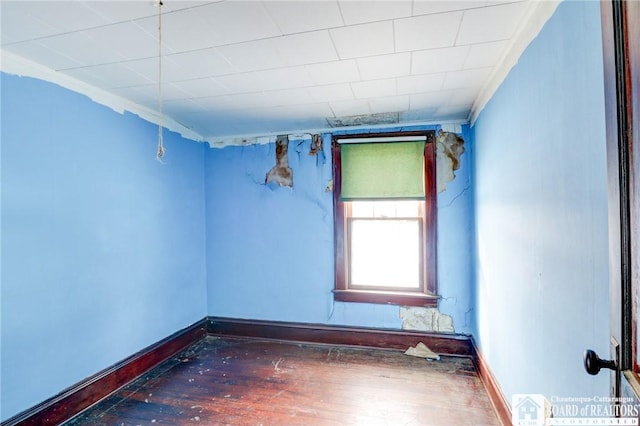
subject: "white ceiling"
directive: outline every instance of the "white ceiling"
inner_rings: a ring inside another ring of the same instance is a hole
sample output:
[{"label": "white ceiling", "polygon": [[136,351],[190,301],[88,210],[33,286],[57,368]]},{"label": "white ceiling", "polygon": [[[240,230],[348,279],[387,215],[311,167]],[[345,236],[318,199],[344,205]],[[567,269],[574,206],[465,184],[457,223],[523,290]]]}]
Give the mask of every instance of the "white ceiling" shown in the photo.
[{"label": "white ceiling", "polygon": [[[211,141],[247,135],[266,135],[365,123],[396,123],[468,121],[479,110],[553,9],[541,1],[483,1],[377,0],[289,1],[253,0],[199,1],[165,0],[161,10],[163,123],[193,138]],[[158,3],[149,0],[129,1],[0,1],[2,70],[20,74],[37,74],[82,91],[109,97],[105,104],[123,102],[124,107],[157,122],[158,100]]]}]

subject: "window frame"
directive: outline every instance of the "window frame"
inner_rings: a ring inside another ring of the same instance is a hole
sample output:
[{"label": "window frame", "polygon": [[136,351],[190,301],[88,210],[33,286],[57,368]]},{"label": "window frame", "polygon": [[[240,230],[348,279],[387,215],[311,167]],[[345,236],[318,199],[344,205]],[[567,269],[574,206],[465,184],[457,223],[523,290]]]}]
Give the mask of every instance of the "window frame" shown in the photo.
[{"label": "window frame", "polygon": [[[335,281],[333,293],[336,301],[432,307],[437,307],[439,297],[437,293],[437,264],[436,260],[437,228],[437,207],[435,130],[421,131],[336,135],[332,135],[332,161],[334,185],[333,192],[334,232]],[[348,287],[348,248],[347,203],[341,200],[342,175],[340,145],[338,141],[346,139],[387,138],[391,139],[406,136],[425,138],[424,159],[424,177],[425,199],[421,201],[422,219],[422,239],[423,243],[421,260],[423,276],[420,289],[415,291],[396,291],[398,290],[364,288],[354,289]]]}]

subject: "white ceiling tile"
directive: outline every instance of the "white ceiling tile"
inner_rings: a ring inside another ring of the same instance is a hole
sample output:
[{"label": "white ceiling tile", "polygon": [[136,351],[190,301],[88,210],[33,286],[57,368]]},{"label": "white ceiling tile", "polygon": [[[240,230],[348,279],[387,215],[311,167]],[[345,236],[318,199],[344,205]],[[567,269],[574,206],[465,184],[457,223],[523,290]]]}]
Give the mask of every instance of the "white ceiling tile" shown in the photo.
[{"label": "white ceiling tile", "polygon": [[450,93],[450,95],[446,101],[441,103],[442,105],[449,106],[472,105],[476,99],[480,91],[481,87],[474,87],[452,90]]},{"label": "white ceiling tile", "polygon": [[356,115],[364,115],[371,114],[369,104],[366,100],[359,99],[355,100],[336,101],[330,102],[330,106],[334,113],[335,117],[344,117]]},{"label": "white ceiling tile", "polygon": [[402,95],[404,96],[382,97],[377,97],[369,100],[370,108],[373,114],[379,113],[394,112],[405,111],[409,109],[409,95]]},{"label": "white ceiling tile", "polygon": [[290,89],[287,89],[263,92],[268,101],[268,106],[278,107],[280,106],[299,105],[309,103],[311,103],[308,91],[304,88],[294,88]]},{"label": "white ceiling tile", "polygon": [[511,37],[519,27],[521,19],[528,5],[526,2],[519,2],[465,11],[456,42],[457,45],[469,44],[494,41],[505,40]]},{"label": "white ceiling tile", "polygon": [[413,94],[410,95],[410,109],[413,110],[429,109],[431,108],[435,109],[444,103],[447,102],[451,95],[452,91],[435,91],[433,92],[429,92]]},{"label": "white ceiling tile", "polygon": [[221,111],[229,110],[250,109],[263,108],[272,106],[273,102],[262,92],[255,92],[251,93],[237,94],[231,95],[201,98],[197,99],[198,103],[210,110]]},{"label": "white ceiling tile", "polygon": [[404,53],[376,56],[364,58],[357,58],[357,62],[360,75],[363,80],[370,80],[405,76],[410,74],[411,62],[411,53]]},{"label": "white ceiling tile", "polygon": [[174,54],[165,56],[167,63],[167,79],[173,80],[182,80],[207,77],[210,76],[217,76],[235,73],[238,71],[225,57],[218,52],[216,48],[212,48]]},{"label": "white ceiling tile", "polygon": [[75,68],[67,70],[60,71],[61,74],[69,76],[74,78],[80,81],[99,88],[106,89],[112,87],[112,83],[108,79],[109,76],[101,74],[94,73],[92,67],[82,67],[80,68]]},{"label": "white ceiling tile", "polygon": [[487,67],[485,68],[481,68],[458,71],[450,72],[446,73],[445,79],[442,88],[446,90],[473,87],[481,87],[491,74],[493,68]]},{"label": "white ceiling tile", "polygon": [[413,5],[413,14],[414,16],[430,14],[437,14],[447,12],[483,7],[486,5],[486,1],[482,0],[475,0],[463,1],[459,0],[455,1],[447,0],[414,0]]},{"label": "white ceiling tile", "polygon": [[154,85],[155,90],[149,90],[151,89],[144,90],[144,88],[140,86],[121,88],[112,89],[111,93],[115,94],[124,98],[145,106],[149,107],[153,104],[153,109],[157,111],[158,103],[158,89],[156,85]]},{"label": "white ceiling tile", "polygon": [[[184,100],[193,97],[193,94],[184,91],[182,87],[177,86],[176,84],[170,83],[162,83],[162,99],[163,103],[167,101],[176,100]],[[153,84],[146,86],[141,86],[147,89],[153,90],[154,93],[157,93],[157,84]]]},{"label": "white ceiling tile", "polygon": [[138,73],[130,68],[125,63],[119,63],[115,64],[111,64],[99,65],[91,67],[91,72],[95,74],[104,75],[111,83],[111,88],[145,85],[153,83],[157,84],[157,75],[146,75]]},{"label": "white ceiling tile", "polygon": [[[467,119],[471,107],[500,60],[534,1],[492,0],[307,0],[303,1],[243,0],[171,0],[162,7],[163,48],[162,69],[163,113],[206,137],[295,131],[328,126],[327,118],[352,117],[354,123],[373,114],[393,116],[402,121]],[[127,1],[22,1],[0,0],[2,19],[0,37],[6,62],[20,60],[15,55],[41,64],[154,110],[158,107],[157,68],[158,5],[153,0]]]},{"label": "white ceiling tile", "polygon": [[438,108],[434,117],[443,120],[466,120],[468,116],[471,109],[471,105],[462,105],[458,106],[447,106]]},{"label": "white ceiling tile", "polygon": [[[225,1],[207,4],[201,7],[186,9],[164,15],[162,19],[162,34],[163,44],[176,51],[188,51],[243,42],[281,35],[280,31],[260,2],[252,1]],[[136,20],[135,22],[151,34],[157,33],[157,17]]]},{"label": "white ceiling tile", "polygon": [[64,51],[60,52],[50,48],[37,41],[29,41],[13,44],[3,47],[4,50],[17,54],[24,58],[40,64],[52,69],[57,70],[77,67],[84,65],[76,60],[67,56]]},{"label": "white ceiling tile", "polygon": [[[150,33],[146,31],[137,25],[131,22],[122,23],[105,26],[84,31],[88,35],[94,40],[98,49],[105,49],[116,50],[124,57],[128,59],[136,59],[157,56],[159,51],[159,46],[157,36],[157,31]],[[163,44],[162,49],[163,54],[171,53],[171,50]],[[135,39],[135,44],[130,41]]]},{"label": "white ceiling tile", "polygon": [[357,81],[360,79],[358,69],[355,60],[344,60],[338,61],[310,65],[306,65],[305,67],[314,85],[324,85]]},{"label": "white ceiling tile", "polygon": [[257,128],[264,128],[264,123],[249,117],[239,111],[210,111],[210,112],[195,114],[188,114],[189,121],[197,123],[193,128],[205,137],[218,137],[226,135],[245,134],[254,133]]},{"label": "white ceiling tile", "polygon": [[396,79],[386,79],[382,80],[376,80],[351,83],[351,85],[354,95],[359,99],[364,99],[376,97],[385,97],[397,95],[396,84]]},{"label": "white ceiling tile", "polygon": [[410,109],[437,108],[441,106],[467,106],[473,104],[479,91],[479,88],[464,88],[466,89],[445,90],[441,91],[415,94],[410,95]]},{"label": "white ceiling tile", "polygon": [[281,106],[265,108],[261,108],[256,110],[250,110],[249,113],[256,113],[260,116],[273,119],[281,117],[294,118],[292,119],[303,118],[322,118],[332,116],[333,112],[332,111],[327,103],[312,103],[314,104],[293,105]]},{"label": "white ceiling tile", "polygon": [[400,19],[394,21],[395,36],[395,46],[397,52],[445,47],[450,47],[454,45],[462,17],[463,12],[454,12],[435,15],[429,15]]},{"label": "white ceiling tile", "polygon": [[348,83],[341,83],[339,84],[335,84],[309,87],[307,89],[311,102],[330,102],[355,99],[351,87]]},{"label": "white ceiling tile", "polygon": [[277,1],[270,0],[262,2],[273,19],[284,34],[288,34],[311,31],[342,26],[343,24],[339,8],[336,1],[319,1],[315,0],[299,1]]},{"label": "white ceiling tile", "polygon": [[469,46],[460,46],[458,47],[453,47],[416,51],[411,53],[411,74],[426,74],[435,73],[458,70],[462,69],[469,52]]},{"label": "white ceiling tile", "polygon": [[284,64],[290,66],[326,62],[338,60],[339,59],[328,31],[316,31],[306,33],[290,35],[271,39],[279,52]]},{"label": "white ceiling tile", "polygon": [[464,65],[465,68],[475,68],[495,66],[498,62],[506,48],[508,41],[499,41],[497,42],[493,42],[469,45],[469,55],[468,55]]},{"label": "white ceiling tile", "polygon": [[[104,25],[110,23],[107,19],[86,6],[83,2],[73,1],[1,1],[3,15],[12,14],[16,12],[28,15],[34,20],[40,22],[42,26],[42,31],[36,31],[39,36],[67,33]],[[11,21],[3,19],[2,26]],[[32,35],[27,39],[34,39]],[[48,31],[51,27],[54,31]]]},{"label": "white ceiling tile", "polygon": [[64,54],[83,66],[117,62],[127,59],[124,55],[118,51],[118,45],[109,46],[91,37],[85,32],[78,32],[45,38],[38,42],[47,48],[57,52],[64,52]]},{"label": "white ceiling tile", "polygon": [[437,108],[425,108],[423,109],[412,109],[408,111],[400,112],[399,117],[400,122],[422,121],[431,121],[435,115]]},{"label": "white ceiling tile", "polygon": [[107,89],[112,89],[124,87],[148,85],[154,83],[153,79],[155,76],[150,78],[137,73],[123,65],[124,64],[108,64],[82,68],[67,70],[63,73],[72,76],[92,84],[86,77],[90,76],[91,80],[95,80],[95,84],[99,87]]},{"label": "white ceiling tile", "polygon": [[[112,89],[111,92],[128,99],[132,99],[139,103],[148,107],[154,110],[158,109],[159,94],[157,84],[146,84],[148,85],[125,87]],[[167,102],[180,99],[183,100],[190,96],[180,89],[170,84],[162,85],[162,101],[163,105]]]},{"label": "white ceiling tile", "polygon": [[339,55],[341,59],[387,54],[394,52],[393,39],[393,26],[391,21],[384,21],[384,22],[356,25],[329,30]]},{"label": "white ceiling tile", "polygon": [[380,1],[368,1],[340,0],[339,4],[345,24],[349,25],[393,19],[411,16],[412,6],[412,1],[408,0]]},{"label": "white ceiling tile", "polygon": [[38,18],[31,13],[31,9],[36,11],[40,7],[49,7],[53,6],[52,2],[46,2],[2,1],[0,4],[0,13],[6,17],[11,17],[11,19],[5,18],[1,19],[0,32],[0,42],[4,45],[17,42],[33,40],[58,33],[59,31],[55,26],[55,22],[49,22]]},{"label": "white ceiling tile", "polygon": [[312,81],[304,67],[290,67],[278,69],[258,71],[246,73],[221,76],[217,78],[219,82],[228,88],[233,93],[241,93],[256,92],[266,90],[273,90],[290,88],[312,86]]},{"label": "white ceiling tile", "polygon": [[435,74],[429,74],[413,76],[403,77],[397,79],[397,92],[402,95],[416,93],[436,91],[442,88],[445,77],[445,73],[439,73]]},{"label": "white ceiling tile", "polygon": [[163,102],[163,111],[170,115],[174,117],[178,115],[200,113],[205,111],[202,106],[195,101],[191,99],[177,99],[173,100],[167,100]]},{"label": "white ceiling tile", "polygon": [[220,96],[229,93],[228,89],[217,81],[215,78],[201,78],[181,81],[177,81],[172,83],[174,86],[196,98],[203,97]]},{"label": "white ceiling tile", "polygon": [[263,39],[219,47],[215,49],[236,69],[241,72],[262,70],[281,67],[284,62],[272,39]]},{"label": "white ceiling tile", "polygon": [[[140,1],[131,0],[127,1],[99,0],[88,0],[82,2],[85,6],[104,18],[110,23],[115,23],[149,17],[157,17],[158,11],[158,2],[154,0]],[[179,0],[177,1],[164,1],[160,11],[163,15],[183,9],[203,6],[205,4],[201,1],[191,1]]]},{"label": "white ceiling tile", "polygon": [[[288,133],[299,132],[311,129],[327,128],[327,117],[333,117],[330,115],[304,115],[293,117],[289,119],[282,119],[281,117],[286,116],[287,112],[285,109],[280,117],[269,119],[266,123],[269,127],[271,133]],[[331,112],[327,105],[327,109],[331,114]]]}]

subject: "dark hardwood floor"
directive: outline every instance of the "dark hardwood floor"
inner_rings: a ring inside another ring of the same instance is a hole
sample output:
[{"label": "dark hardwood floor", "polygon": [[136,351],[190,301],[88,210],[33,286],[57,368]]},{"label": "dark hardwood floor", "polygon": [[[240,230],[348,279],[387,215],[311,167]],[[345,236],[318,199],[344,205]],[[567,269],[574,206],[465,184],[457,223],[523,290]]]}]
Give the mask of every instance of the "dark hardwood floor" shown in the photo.
[{"label": "dark hardwood floor", "polygon": [[209,336],[167,361],[69,421],[64,425],[386,425],[499,425],[498,420],[470,359],[462,357],[444,357],[439,361],[429,361],[404,355],[401,351],[308,344],[252,339]]}]

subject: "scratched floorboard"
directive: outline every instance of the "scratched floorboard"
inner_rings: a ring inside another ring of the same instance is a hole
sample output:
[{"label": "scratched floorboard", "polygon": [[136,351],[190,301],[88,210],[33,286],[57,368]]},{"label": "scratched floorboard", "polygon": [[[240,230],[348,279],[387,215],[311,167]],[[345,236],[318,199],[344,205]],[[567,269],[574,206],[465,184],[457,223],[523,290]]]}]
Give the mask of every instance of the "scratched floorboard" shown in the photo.
[{"label": "scratched floorboard", "polygon": [[450,357],[434,362],[407,356],[397,351],[367,349],[322,345],[299,344],[249,339],[207,337],[187,350],[172,358],[68,422],[65,426],[92,425],[391,425],[499,425],[498,421],[470,359]]}]

